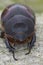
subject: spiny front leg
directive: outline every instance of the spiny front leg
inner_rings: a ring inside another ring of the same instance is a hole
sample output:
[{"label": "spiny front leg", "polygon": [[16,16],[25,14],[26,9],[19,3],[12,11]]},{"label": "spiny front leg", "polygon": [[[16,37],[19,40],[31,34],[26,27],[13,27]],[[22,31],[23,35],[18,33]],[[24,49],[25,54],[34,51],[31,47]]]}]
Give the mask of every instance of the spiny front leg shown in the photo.
[{"label": "spiny front leg", "polygon": [[35,32],[30,43],[28,43],[28,47],[29,51],[24,55],[26,55],[30,53],[32,48],[33,47],[35,42],[36,42],[36,35]]}]

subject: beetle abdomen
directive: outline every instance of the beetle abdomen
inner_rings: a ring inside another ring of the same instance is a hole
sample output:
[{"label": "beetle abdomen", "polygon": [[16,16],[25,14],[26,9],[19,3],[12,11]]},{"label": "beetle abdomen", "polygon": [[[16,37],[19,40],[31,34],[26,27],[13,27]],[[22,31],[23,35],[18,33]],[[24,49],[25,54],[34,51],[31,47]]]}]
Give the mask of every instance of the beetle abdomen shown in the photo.
[{"label": "beetle abdomen", "polygon": [[32,10],[31,9],[26,7],[27,6],[16,4],[14,5],[13,5],[9,7],[6,8],[3,12],[1,17],[2,21],[3,24],[5,29],[5,33],[13,37],[14,39],[22,41],[26,39],[27,37],[31,37],[30,36],[34,31],[35,21],[35,17]]}]

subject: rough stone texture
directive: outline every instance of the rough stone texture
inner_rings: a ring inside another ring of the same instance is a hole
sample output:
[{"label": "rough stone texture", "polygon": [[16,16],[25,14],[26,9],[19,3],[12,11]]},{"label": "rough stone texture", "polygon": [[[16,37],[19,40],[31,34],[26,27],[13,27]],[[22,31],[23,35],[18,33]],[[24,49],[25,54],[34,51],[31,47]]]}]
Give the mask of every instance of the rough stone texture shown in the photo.
[{"label": "rough stone texture", "polygon": [[[5,43],[3,42],[4,40],[0,38],[0,65],[43,65],[43,14],[36,14],[36,36],[37,38],[36,38],[36,43],[35,43],[35,46],[33,48],[31,52],[29,55],[25,55],[26,52],[29,51],[27,49],[24,50],[24,48],[26,48],[25,44],[24,46],[23,45],[21,47],[17,49],[17,47],[15,53],[16,53],[16,57],[20,60],[16,61],[13,58],[11,53],[9,53],[8,49],[6,47]],[[23,46],[23,47],[22,47]]]}]

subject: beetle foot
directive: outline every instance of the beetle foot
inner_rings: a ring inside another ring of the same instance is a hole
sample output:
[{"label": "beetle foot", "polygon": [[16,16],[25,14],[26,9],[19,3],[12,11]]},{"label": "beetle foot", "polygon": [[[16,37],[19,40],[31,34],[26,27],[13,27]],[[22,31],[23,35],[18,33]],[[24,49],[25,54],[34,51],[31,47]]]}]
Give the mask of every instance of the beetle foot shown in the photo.
[{"label": "beetle foot", "polygon": [[24,54],[27,55],[32,51],[30,50],[26,53]]},{"label": "beetle foot", "polygon": [[30,53],[28,52],[24,55],[28,55]]},{"label": "beetle foot", "polygon": [[13,57],[15,61],[19,60],[15,58],[15,54],[13,50],[12,54],[13,52]]}]

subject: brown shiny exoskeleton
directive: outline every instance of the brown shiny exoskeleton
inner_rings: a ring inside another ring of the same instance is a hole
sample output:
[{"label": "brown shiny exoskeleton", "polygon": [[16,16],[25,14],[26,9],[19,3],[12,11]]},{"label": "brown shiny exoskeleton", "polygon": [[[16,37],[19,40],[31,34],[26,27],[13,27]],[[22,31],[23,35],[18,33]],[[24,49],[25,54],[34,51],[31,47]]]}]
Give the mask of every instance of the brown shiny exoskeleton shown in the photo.
[{"label": "brown shiny exoskeleton", "polygon": [[11,5],[5,8],[3,12],[2,13],[1,17],[2,27],[2,31],[1,36],[6,39],[5,40],[6,45],[9,49],[9,52],[10,50],[13,54],[14,59],[17,60],[15,57],[14,51],[15,49],[15,44],[21,44],[25,43],[23,44],[27,43],[29,51],[27,51],[29,52],[25,54],[25,55],[29,54],[31,50],[34,45],[35,40],[36,42],[35,28],[35,15],[33,11],[28,7],[24,5],[18,4],[15,4]]}]

